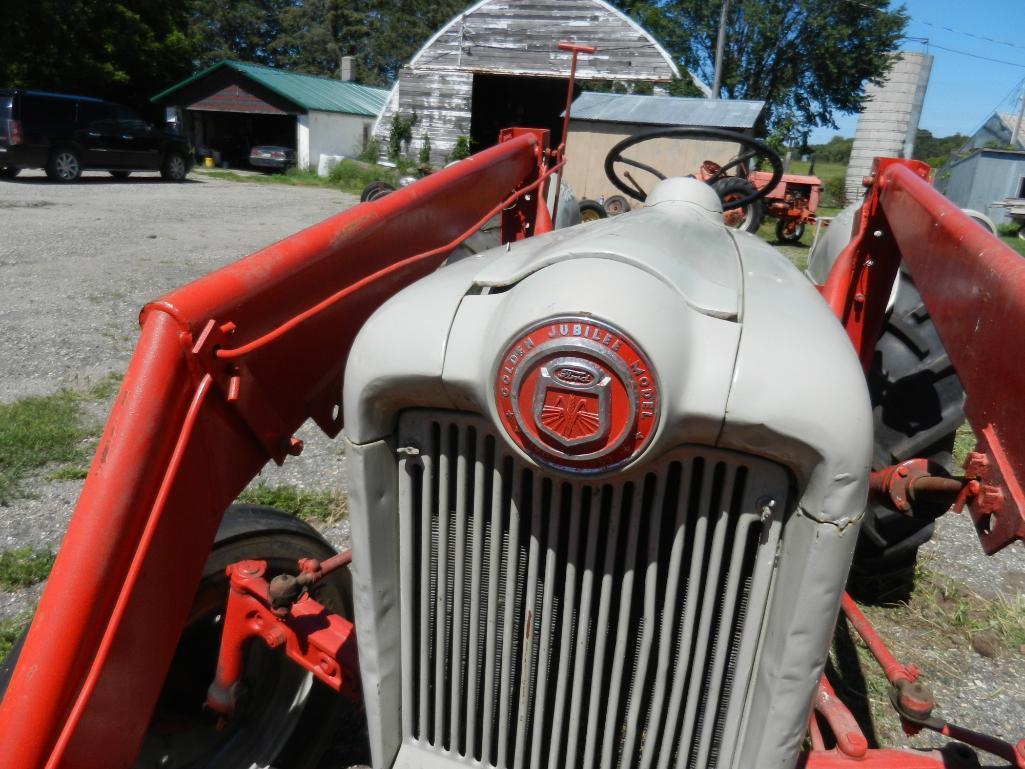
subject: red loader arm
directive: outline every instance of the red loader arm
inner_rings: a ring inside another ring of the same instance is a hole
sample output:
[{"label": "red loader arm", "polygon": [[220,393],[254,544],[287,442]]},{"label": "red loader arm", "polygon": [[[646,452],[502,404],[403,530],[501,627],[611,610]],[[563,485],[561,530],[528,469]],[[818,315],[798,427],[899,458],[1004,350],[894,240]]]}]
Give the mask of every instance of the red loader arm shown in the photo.
[{"label": "red loader arm", "polygon": [[143,309],[141,337],[103,434],[63,544],[0,707],[1,769],[123,769],[132,766],[184,622],[222,512],[266,463],[302,449],[292,434],[309,417],[332,437],[341,429],[340,397],[347,352],[369,314],[400,289],[437,268],[460,239],[506,205],[541,232],[550,226],[540,193],[526,215],[517,196],[542,186],[549,156],[543,132],[512,131],[503,143],[371,204],[359,205],[169,294]]},{"label": "red loader arm", "polygon": [[837,260],[821,292],[845,325],[867,371],[883,321],[890,290],[902,260],[907,265],[965,390],[965,413],[980,443],[966,461],[966,477],[973,482],[968,505],[985,552],[992,554],[1015,540],[1025,540],[1025,415],[1019,402],[1025,390],[1025,366],[1020,353],[1025,334],[1025,259],[969,218],[927,182],[929,167],[920,162],[879,159],[867,197],[855,224],[852,241]]}]

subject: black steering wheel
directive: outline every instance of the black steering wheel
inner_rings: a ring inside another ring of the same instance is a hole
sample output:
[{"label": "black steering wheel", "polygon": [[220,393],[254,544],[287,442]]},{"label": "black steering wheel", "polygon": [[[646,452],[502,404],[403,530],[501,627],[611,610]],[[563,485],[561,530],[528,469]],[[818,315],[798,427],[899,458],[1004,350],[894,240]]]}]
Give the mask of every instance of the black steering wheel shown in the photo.
[{"label": "black steering wheel", "polygon": [[699,140],[724,141],[740,144],[743,150],[725,165],[710,164],[714,170],[706,181],[710,186],[725,176],[728,171],[755,158],[763,158],[769,162],[774,172],[768,183],[748,196],[723,203],[723,210],[727,211],[743,207],[763,197],[776,187],[783,174],[782,161],[778,154],[765,144],[741,133],[724,129],[697,127],[672,127],[649,130],[624,139],[611,148],[605,159],[604,167],[607,176],[615,187],[633,198],[642,202],[646,200],[647,194],[626,170],[625,174],[629,183],[618,174],[614,167],[617,162],[641,169],[661,180],[667,179],[665,175],[656,169],[642,162],[623,157],[623,152],[633,146],[658,138],[679,138]]}]

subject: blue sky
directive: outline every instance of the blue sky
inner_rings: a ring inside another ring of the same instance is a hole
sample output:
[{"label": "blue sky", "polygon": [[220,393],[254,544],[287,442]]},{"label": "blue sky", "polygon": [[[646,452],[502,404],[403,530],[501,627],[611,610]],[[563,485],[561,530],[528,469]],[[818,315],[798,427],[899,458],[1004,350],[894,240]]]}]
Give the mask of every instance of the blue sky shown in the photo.
[{"label": "blue sky", "polygon": [[[1025,76],[1025,0],[903,0],[911,19],[906,33],[908,37],[929,38],[930,46],[907,41],[901,45],[904,50],[927,51],[935,57],[920,126],[940,137],[958,132],[968,134],[976,128],[999,106],[1001,111],[1013,111],[1021,94],[1021,83]],[[853,137],[857,116],[837,115],[838,130],[816,129],[809,140],[815,144],[826,141],[835,133]],[[940,49],[936,45],[989,58],[1018,63],[1020,67],[987,61]],[[945,30],[943,26],[1020,46],[1013,47]],[[1017,84],[1019,88],[1016,95],[1010,94]],[[902,3],[890,2],[895,8]]]}]

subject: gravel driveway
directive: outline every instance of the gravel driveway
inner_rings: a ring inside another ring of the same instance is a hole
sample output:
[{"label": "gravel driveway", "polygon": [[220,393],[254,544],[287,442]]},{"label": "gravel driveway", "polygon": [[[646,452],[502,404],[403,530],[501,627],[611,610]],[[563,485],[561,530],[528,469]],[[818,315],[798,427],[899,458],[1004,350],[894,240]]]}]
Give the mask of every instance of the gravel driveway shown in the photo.
[{"label": "gravel driveway", "polygon": [[[87,174],[78,185],[51,184],[41,173],[29,173],[0,185],[0,402],[10,402],[28,395],[47,395],[62,387],[82,388],[110,373],[124,371],[138,334],[137,313],[146,301],[356,203],[356,197],[328,189],[250,184],[215,180],[195,173],[183,184],[163,183],[157,175],[139,174],[120,182],[101,174]],[[989,721],[1003,737],[1025,737],[1025,690],[1017,673],[1025,657],[989,661],[972,657],[956,679],[936,682],[948,716],[967,725],[984,727]],[[936,542],[928,547],[937,568],[976,590],[997,590],[1013,596],[1025,587],[1025,558],[1019,545],[1009,549],[994,563],[983,556],[970,525],[963,518],[942,521]],[[82,482],[38,480],[30,497],[0,510],[0,549],[22,546],[56,548]],[[335,446],[313,427],[300,431],[308,446],[301,459],[264,472],[267,483],[289,482],[306,488],[344,488],[343,460]],[[38,598],[40,586],[13,593],[0,593],[0,617],[11,614]],[[338,546],[348,538],[344,525],[324,532]],[[902,647],[898,651],[912,661],[914,653]],[[957,653],[972,656],[970,648]]]}]

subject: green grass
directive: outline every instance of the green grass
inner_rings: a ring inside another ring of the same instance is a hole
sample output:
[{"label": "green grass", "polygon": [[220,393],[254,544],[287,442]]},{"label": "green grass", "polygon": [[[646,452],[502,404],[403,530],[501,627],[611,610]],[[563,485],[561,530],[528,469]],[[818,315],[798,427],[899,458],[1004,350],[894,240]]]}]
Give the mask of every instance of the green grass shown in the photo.
[{"label": "green grass", "polygon": [[332,170],[329,177],[320,177],[313,171],[290,169],[285,173],[263,174],[241,174],[226,170],[200,170],[203,176],[229,181],[259,184],[273,184],[293,186],[304,186],[337,189],[354,194],[360,194],[365,186],[373,181],[386,181],[394,186],[398,184],[399,172],[394,168],[347,159],[337,164]]},{"label": "green grass", "polygon": [[12,618],[0,619],[0,661],[5,658],[14,644],[27,626],[31,619],[31,613]]},{"label": "green grass", "polygon": [[261,174],[241,174],[234,171],[217,169],[200,171],[204,176],[229,181],[233,181],[257,184],[272,184],[294,186],[334,187],[328,179],[319,177],[313,172],[290,169],[285,173]]},{"label": "green grass", "polygon": [[952,455],[952,462],[955,474],[961,473],[965,458],[968,452],[974,451],[977,441],[976,437],[970,425],[966,422],[956,430],[954,445]]},{"label": "green grass", "polygon": [[1001,240],[1022,256],[1025,256],[1025,241],[1015,235],[1010,236],[1001,236]]},{"label": "green grass", "polygon": [[238,498],[238,502],[271,506],[291,513],[302,520],[329,523],[343,519],[347,514],[347,500],[341,493],[334,491],[317,490],[313,491],[305,490],[289,484],[271,486],[260,484],[244,491]]},{"label": "green grass", "polygon": [[932,570],[927,559],[920,556],[915,572],[914,585],[910,598],[887,607],[866,607],[866,614],[871,615],[883,611],[893,612],[890,617],[901,624],[914,625],[924,628],[936,637],[963,646],[982,634],[989,636],[1000,652],[1025,653],[1025,594],[1009,596],[997,593],[991,596],[980,595],[951,579]]},{"label": "green grass", "polygon": [[28,547],[22,547],[0,552],[0,589],[7,590],[13,590],[34,585],[46,579],[54,562],[54,554],[47,550],[39,550]]},{"label": "green grass", "polygon": [[7,505],[22,494],[22,485],[27,476],[51,464],[60,464],[51,477],[60,478],[81,477],[81,469],[88,461],[101,428],[88,414],[85,407],[88,402],[108,400],[116,390],[120,377],[108,376],[84,391],[64,389],[47,396],[35,396],[0,405],[0,505]]},{"label": "green grass", "polygon": [[[797,268],[803,271],[807,266],[808,253],[814,239],[815,225],[811,224],[806,225],[805,231],[800,241],[794,244],[784,244],[777,240],[775,231],[778,220],[767,216],[763,220],[757,233],[762,239],[774,246],[790,259]],[[835,216],[841,209],[823,206],[819,206],[817,215],[824,218]]]},{"label": "green grass", "polygon": [[[815,162],[814,173],[824,184],[832,179],[844,179],[846,175],[847,165],[840,163],[835,163]],[[790,167],[790,173],[800,175],[809,175],[810,162],[797,159],[792,159]]]}]

